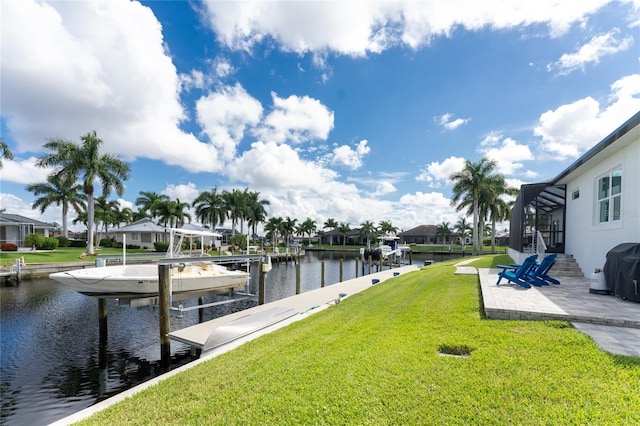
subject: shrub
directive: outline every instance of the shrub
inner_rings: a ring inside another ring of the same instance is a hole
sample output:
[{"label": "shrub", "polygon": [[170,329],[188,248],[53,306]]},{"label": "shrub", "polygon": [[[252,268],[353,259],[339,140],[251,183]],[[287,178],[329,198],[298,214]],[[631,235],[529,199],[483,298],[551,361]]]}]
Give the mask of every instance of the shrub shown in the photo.
[{"label": "shrub", "polygon": [[167,242],[155,242],[154,244],[154,248],[156,252],[165,252],[167,251],[169,247],[169,243]]},{"label": "shrub", "polygon": [[112,247],[112,242],[111,240],[106,238],[102,238],[101,240],[100,238],[99,246],[102,247]]},{"label": "shrub", "polygon": [[83,248],[87,246],[87,244],[86,240],[70,240],[69,243],[69,247],[79,247]]},{"label": "shrub", "polygon": [[47,250],[55,250],[58,246],[59,242],[57,238],[51,237],[47,237],[49,238],[43,238],[43,240],[41,246],[37,247],[38,249]]},{"label": "shrub", "polygon": [[0,251],[17,251],[18,249],[17,245],[12,243],[2,243],[4,244],[0,245]]},{"label": "shrub", "polygon": [[55,238],[57,239],[59,243],[58,246],[61,247],[69,247],[70,243],[70,240],[67,238],[63,236],[59,236]]},{"label": "shrub", "polygon": [[39,248],[43,245],[45,237],[39,234],[35,234],[31,233],[33,234],[28,234],[25,238],[25,245],[29,247],[32,247]]},{"label": "shrub", "polygon": [[[132,244],[127,244],[127,249],[140,249],[141,247],[140,245]],[[120,249],[122,245],[122,243],[121,242],[120,245]]]}]

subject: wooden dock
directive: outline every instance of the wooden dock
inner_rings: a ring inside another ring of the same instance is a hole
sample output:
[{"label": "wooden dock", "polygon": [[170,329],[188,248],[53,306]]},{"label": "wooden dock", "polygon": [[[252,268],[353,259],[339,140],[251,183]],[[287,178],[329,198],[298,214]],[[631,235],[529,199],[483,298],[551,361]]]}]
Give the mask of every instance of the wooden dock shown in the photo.
[{"label": "wooden dock", "polygon": [[225,352],[245,342],[294,322],[337,303],[344,298],[369,288],[374,283],[382,282],[396,275],[419,270],[415,264],[398,268],[389,269],[327,286],[266,304],[254,307],[219,318],[169,333],[169,339],[182,342],[207,352],[207,355]]}]

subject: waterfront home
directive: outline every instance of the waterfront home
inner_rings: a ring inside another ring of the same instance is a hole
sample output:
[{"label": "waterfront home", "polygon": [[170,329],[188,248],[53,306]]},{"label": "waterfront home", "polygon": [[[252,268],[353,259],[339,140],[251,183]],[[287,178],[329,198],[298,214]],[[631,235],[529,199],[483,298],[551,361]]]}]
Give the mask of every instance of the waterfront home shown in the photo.
[{"label": "waterfront home", "polygon": [[573,256],[584,274],[588,276],[597,268],[602,269],[606,261],[606,253],[621,243],[640,243],[640,111],[579,158],[554,178],[544,182],[522,185],[511,213],[510,226],[509,253],[516,262],[520,262],[530,253],[562,253]]},{"label": "waterfront home", "polygon": [[115,241],[122,243],[126,237],[126,244],[129,246],[138,246],[145,249],[154,249],[154,243],[159,242],[168,242],[169,238],[169,232],[166,227],[158,225],[149,218],[144,218],[112,231],[115,236]]},{"label": "waterfront home", "polygon": [[40,221],[16,214],[12,214],[0,213],[0,244],[11,243],[19,247],[25,247],[25,237],[30,234],[39,234],[48,237],[53,233],[55,226],[51,224]]}]

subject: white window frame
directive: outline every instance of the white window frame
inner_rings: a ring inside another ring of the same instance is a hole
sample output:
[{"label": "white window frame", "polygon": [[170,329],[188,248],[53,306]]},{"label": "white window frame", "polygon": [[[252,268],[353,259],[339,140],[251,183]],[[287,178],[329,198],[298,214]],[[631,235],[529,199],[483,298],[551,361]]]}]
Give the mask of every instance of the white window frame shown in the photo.
[{"label": "white window frame", "polygon": [[595,187],[594,221],[596,225],[604,225],[614,223],[619,223],[622,219],[622,185],[623,171],[622,167],[617,167],[607,173],[599,176],[596,180]]}]

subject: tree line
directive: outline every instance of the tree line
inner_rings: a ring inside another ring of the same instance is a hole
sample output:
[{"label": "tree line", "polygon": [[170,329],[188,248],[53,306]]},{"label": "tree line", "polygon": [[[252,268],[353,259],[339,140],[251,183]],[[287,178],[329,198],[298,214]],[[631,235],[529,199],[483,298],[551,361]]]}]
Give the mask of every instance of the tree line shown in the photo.
[{"label": "tree line", "polygon": [[[191,204],[155,192],[141,191],[135,201],[138,211],[126,207],[121,209],[118,202],[107,200],[113,190],[121,197],[124,191],[124,183],[130,176],[130,166],[115,155],[101,154],[99,149],[103,142],[93,130],[81,137],[80,145],[63,139],[49,139],[44,146],[49,152],[42,155],[35,164],[40,167],[53,168],[46,182],[28,185],[26,189],[38,197],[31,207],[42,212],[54,204],[62,207],[62,228],[64,237],[68,236],[67,215],[71,206],[77,214],[74,223],[84,223],[91,232],[87,232],[87,254],[94,254],[94,229],[97,236],[99,228],[108,236],[109,227],[116,227],[145,218],[157,219],[160,224],[171,227],[180,227],[194,218],[204,226],[213,229],[230,219],[233,235],[238,225],[243,235],[245,223],[255,237],[258,225],[263,223],[267,239],[277,243],[281,237],[288,243],[293,235],[310,237],[317,232],[321,237],[328,228],[343,236],[343,245],[352,229],[349,224],[329,217],[320,229],[315,220],[308,218],[303,221],[288,217],[267,217],[268,200],[260,198],[260,193],[246,188],[219,191],[217,187],[199,193]],[[503,197],[517,195],[517,189],[508,187],[503,175],[496,173],[496,162],[483,158],[477,162],[466,161],[462,170],[451,175],[450,179],[453,183],[451,205],[473,218],[470,224],[464,216],[452,227],[447,221],[437,226],[436,233],[444,238],[455,232],[463,239],[471,232],[474,253],[480,252],[487,220],[491,222],[492,248],[495,248],[495,227],[497,222],[508,220],[511,206]],[[368,245],[371,238],[395,233],[399,230],[389,221],[383,220],[377,226],[368,220],[360,224],[360,234],[366,236]],[[0,139],[1,158],[12,159],[13,155],[4,141]],[[94,189],[96,180],[101,184],[102,195],[95,198]],[[187,211],[194,208],[194,217]],[[333,245],[333,235],[329,243]]]}]

